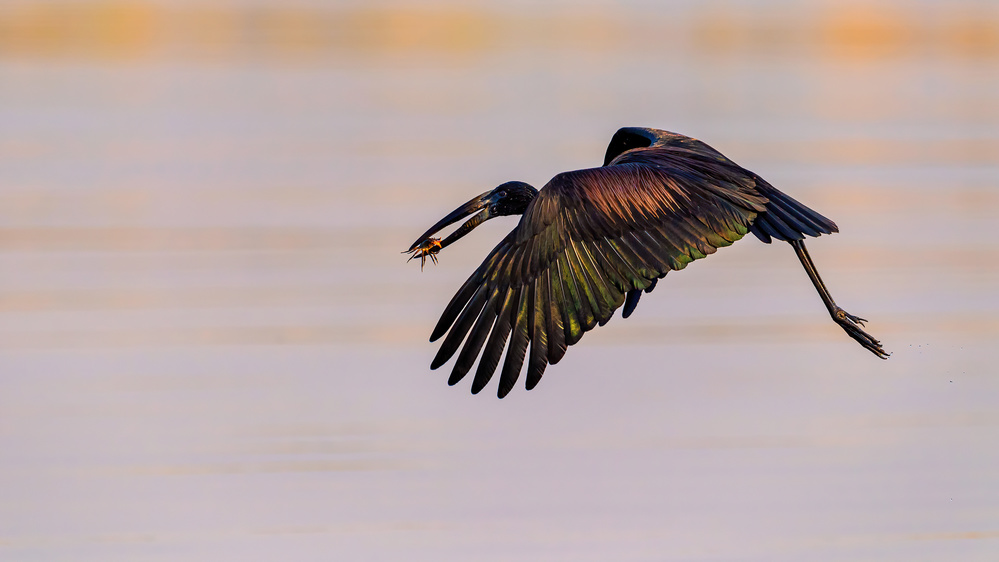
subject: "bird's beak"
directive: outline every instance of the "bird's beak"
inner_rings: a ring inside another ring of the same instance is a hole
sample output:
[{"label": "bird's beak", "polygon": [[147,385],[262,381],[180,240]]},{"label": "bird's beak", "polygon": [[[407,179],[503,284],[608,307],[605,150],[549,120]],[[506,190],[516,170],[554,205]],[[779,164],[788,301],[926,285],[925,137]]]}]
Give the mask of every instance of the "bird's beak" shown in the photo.
[{"label": "bird's beak", "polygon": [[490,206],[493,202],[491,196],[492,190],[474,198],[450,213],[429,229],[413,243],[408,252],[413,252],[430,237],[447,226],[454,223],[471,214],[481,211],[470,218],[455,231],[441,242],[441,248],[447,246],[466,234],[486,220],[490,218]]}]

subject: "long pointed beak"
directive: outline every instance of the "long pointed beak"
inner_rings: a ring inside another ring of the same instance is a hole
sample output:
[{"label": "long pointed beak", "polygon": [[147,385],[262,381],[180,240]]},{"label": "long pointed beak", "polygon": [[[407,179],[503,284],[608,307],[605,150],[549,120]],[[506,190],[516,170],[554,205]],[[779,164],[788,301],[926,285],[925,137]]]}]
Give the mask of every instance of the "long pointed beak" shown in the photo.
[{"label": "long pointed beak", "polygon": [[477,211],[483,211],[473,216],[454,232],[441,242],[441,249],[463,236],[490,217],[489,206],[492,202],[489,195],[493,192],[489,191],[474,198],[450,213],[429,229],[412,244],[407,252],[412,252],[431,236],[446,227]]}]

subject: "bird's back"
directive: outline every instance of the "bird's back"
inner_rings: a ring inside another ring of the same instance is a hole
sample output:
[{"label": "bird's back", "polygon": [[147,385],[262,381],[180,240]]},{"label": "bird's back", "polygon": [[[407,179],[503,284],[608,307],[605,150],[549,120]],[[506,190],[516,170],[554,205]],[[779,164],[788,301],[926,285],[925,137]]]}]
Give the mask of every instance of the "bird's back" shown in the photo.
[{"label": "bird's back", "polygon": [[694,138],[663,130],[648,128],[627,127],[618,130],[612,138],[605,157],[605,168],[630,164],[646,166],[660,170],[665,174],[682,176],[692,173],[711,178],[718,188],[731,193],[739,192],[748,193],[766,200],[765,211],[758,214],[749,230],[762,241],[768,243],[773,239],[785,241],[800,240],[807,236],[816,236],[838,232],[838,228],[834,222],[775,188],[757,174],[738,165],[707,144]]}]

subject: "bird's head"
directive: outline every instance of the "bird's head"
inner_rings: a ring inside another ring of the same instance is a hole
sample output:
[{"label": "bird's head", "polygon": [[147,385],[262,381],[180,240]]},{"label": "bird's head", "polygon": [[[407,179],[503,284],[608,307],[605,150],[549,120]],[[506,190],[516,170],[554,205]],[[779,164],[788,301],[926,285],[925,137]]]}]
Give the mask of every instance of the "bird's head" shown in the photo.
[{"label": "bird's head", "polygon": [[[479,195],[453,211],[425,232],[405,253],[413,253],[410,259],[417,257],[425,259],[428,255],[432,256],[448,245],[460,238],[485,221],[498,216],[523,214],[529,204],[537,195],[538,191],[527,183],[516,181],[511,181],[500,185],[491,191]],[[431,237],[445,227],[468,216],[473,215],[454,232],[442,241]]]}]

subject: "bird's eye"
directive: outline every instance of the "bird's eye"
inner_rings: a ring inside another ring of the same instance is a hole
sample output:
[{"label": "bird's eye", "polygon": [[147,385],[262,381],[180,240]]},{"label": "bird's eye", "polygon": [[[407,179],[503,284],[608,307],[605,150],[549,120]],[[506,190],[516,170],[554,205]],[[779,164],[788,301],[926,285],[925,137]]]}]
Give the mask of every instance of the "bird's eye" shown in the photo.
[{"label": "bird's eye", "polygon": [[506,191],[500,191],[498,194],[499,197],[505,197],[507,195]]}]

